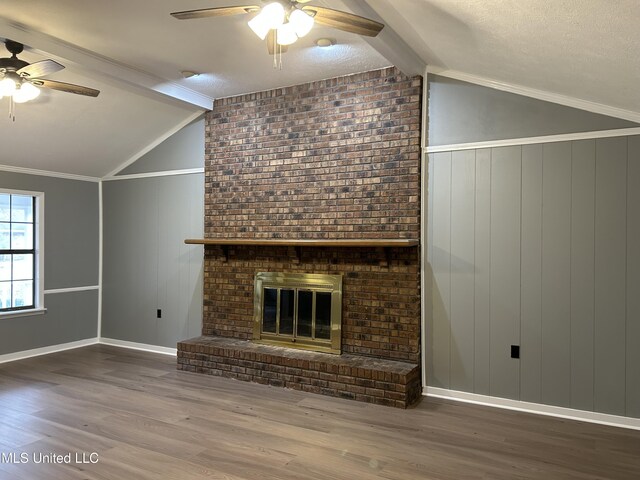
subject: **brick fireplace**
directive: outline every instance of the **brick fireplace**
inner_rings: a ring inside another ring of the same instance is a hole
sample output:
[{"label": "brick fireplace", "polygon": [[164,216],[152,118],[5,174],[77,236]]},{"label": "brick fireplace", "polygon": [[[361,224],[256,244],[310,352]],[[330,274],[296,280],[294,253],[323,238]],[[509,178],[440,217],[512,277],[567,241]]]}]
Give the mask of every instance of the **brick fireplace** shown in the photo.
[{"label": "brick fireplace", "polygon": [[[406,77],[392,68],[317,82],[218,100],[206,120],[205,197],[205,240],[205,255],[203,323],[202,336],[178,343],[178,368],[403,408],[418,400],[420,393],[420,277],[419,248],[421,77]],[[258,271],[342,275],[341,355],[298,350],[253,342],[254,314],[254,279]]]}]

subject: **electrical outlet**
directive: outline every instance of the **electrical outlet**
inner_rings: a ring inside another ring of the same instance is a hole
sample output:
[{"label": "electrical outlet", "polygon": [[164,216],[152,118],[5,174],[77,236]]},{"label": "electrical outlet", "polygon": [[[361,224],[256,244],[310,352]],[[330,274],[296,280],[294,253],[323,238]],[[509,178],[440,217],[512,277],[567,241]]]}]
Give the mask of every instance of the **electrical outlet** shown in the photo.
[{"label": "electrical outlet", "polygon": [[162,313],[161,309],[157,309],[157,318],[162,318]]},{"label": "electrical outlet", "polygon": [[518,359],[520,358],[520,346],[518,345],[511,345],[511,358]]}]

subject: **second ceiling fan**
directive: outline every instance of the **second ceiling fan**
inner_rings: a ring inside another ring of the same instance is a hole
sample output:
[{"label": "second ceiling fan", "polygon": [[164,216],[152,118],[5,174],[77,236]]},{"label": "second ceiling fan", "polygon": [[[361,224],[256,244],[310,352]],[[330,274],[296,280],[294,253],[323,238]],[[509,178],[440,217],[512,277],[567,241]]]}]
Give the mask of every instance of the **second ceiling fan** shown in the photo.
[{"label": "second ceiling fan", "polygon": [[267,40],[269,54],[284,53],[291,44],[308,33],[315,23],[348,32],[366,36],[375,37],[384,28],[383,24],[373,20],[353,14],[328,8],[309,5],[303,5],[312,0],[279,0],[273,1],[263,0],[264,7],[253,5],[221,7],[184,11],[171,13],[172,17],[183,20],[243,14],[254,14],[253,18],[248,22],[249,27],[263,40]]}]

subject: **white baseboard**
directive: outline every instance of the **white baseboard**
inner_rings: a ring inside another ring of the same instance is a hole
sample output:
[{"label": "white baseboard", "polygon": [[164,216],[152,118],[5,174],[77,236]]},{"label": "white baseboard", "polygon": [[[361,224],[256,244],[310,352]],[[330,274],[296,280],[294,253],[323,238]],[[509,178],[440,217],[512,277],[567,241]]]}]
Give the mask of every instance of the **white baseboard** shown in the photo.
[{"label": "white baseboard", "polygon": [[447,399],[468,403],[525,412],[599,424],[636,430],[640,430],[640,419],[588,411],[579,410],[568,408],[534,403],[482,395],[427,386],[423,391],[423,395],[431,397]]},{"label": "white baseboard", "polygon": [[137,350],[168,355],[175,356],[177,355],[177,349],[173,348],[153,345],[139,343],[121,340],[101,337],[98,343],[113,346],[120,347]]},{"label": "white baseboard", "polygon": [[0,355],[0,363],[10,362],[29,358],[49,354],[96,344],[98,343],[98,338],[90,338],[87,339],[61,344],[49,346],[23,351]]}]

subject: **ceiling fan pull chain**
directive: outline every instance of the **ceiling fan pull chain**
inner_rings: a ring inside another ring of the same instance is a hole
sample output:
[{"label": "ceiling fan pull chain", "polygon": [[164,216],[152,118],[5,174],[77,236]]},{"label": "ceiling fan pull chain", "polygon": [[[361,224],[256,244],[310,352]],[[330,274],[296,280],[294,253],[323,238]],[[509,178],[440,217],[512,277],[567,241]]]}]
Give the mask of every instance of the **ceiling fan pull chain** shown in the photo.
[{"label": "ceiling fan pull chain", "polygon": [[277,39],[277,30],[276,30],[273,36],[273,53],[274,51],[273,60],[273,68],[276,69],[277,67],[277,46],[278,48]]},{"label": "ceiling fan pull chain", "polygon": [[10,96],[9,99],[9,117],[14,123],[15,121],[15,104],[13,100],[13,97]]}]

